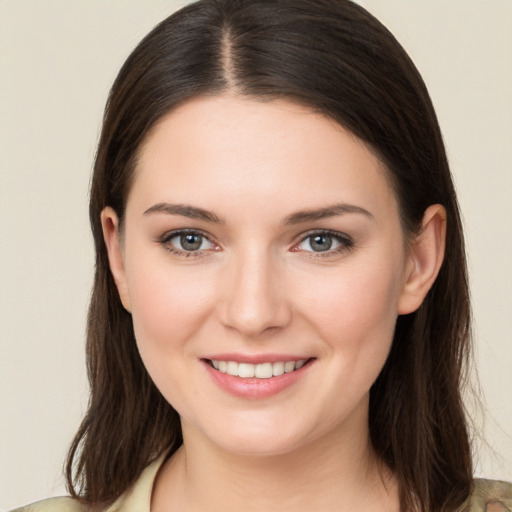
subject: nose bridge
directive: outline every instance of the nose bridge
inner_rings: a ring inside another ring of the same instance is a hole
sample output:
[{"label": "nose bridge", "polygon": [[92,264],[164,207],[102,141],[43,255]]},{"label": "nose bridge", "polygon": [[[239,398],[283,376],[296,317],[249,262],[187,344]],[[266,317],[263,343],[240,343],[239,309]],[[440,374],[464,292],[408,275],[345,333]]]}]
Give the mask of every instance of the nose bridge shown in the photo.
[{"label": "nose bridge", "polygon": [[246,247],[234,254],[232,260],[225,270],[230,274],[225,278],[230,284],[227,288],[221,308],[222,321],[225,325],[235,329],[246,335],[254,336],[272,328],[284,327],[290,321],[291,311],[287,303],[282,285],[282,270],[270,251],[254,245],[250,247]]}]

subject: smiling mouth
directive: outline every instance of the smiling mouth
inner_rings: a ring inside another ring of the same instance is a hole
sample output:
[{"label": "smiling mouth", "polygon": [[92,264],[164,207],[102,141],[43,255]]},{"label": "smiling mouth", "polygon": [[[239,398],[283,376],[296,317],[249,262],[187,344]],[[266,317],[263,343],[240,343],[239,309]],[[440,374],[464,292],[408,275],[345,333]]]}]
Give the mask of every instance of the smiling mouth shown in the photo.
[{"label": "smiling mouth", "polygon": [[233,361],[211,360],[206,360],[211,367],[220,372],[233,376],[250,379],[250,378],[267,379],[278,376],[298,370],[314,358],[293,361],[267,362],[256,364],[244,363],[240,363]]}]

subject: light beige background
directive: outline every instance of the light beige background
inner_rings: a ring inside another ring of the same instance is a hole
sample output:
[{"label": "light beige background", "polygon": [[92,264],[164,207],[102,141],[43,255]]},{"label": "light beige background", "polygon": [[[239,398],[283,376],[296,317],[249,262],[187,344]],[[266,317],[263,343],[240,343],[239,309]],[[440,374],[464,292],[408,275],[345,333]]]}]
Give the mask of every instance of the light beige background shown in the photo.
[{"label": "light beige background", "polygon": [[[87,218],[87,188],[104,102],[118,68],[139,39],[155,24],[184,2],[157,0],[0,0],[0,455],[0,510],[64,492],[61,464],[88,399],[83,356],[84,325],[93,265],[93,256]],[[488,442],[498,454],[486,447],[480,448],[479,474],[512,480],[512,22],[511,0],[363,0],[363,4],[390,28],[412,56],[429,86],[443,129],[465,219],[470,259],[478,365],[487,402],[486,431]]]}]

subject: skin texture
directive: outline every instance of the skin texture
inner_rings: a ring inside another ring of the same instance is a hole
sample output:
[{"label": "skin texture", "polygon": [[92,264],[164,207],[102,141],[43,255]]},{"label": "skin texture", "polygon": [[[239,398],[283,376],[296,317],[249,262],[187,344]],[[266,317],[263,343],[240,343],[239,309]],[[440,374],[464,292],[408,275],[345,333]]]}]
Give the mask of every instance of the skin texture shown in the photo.
[{"label": "skin texture", "polygon": [[[332,121],[288,101],[261,102],[227,95],[194,99],[169,114],[155,126],[142,147],[121,230],[114,210],[106,207],[101,216],[112,269],[124,307],[132,313],[137,345],[148,371],[158,388],[181,415],[184,445],[159,473],[153,495],[153,509],[202,510],[343,510],[361,506],[382,510],[397,510],[398,498],[392,475],[376,461],[368,441],[368,394],[388,355],[397,316],[417,309],[436,277],[444,252],[445,215],[443,207],[434,204],[426,211],[421,236],[407,241],[400,225],[397,202],[383,165],[364,143]],[[216,385],[204,360],[223,353],[252,357],[286,354],[286,359],[312,358],[292,385],[269,397],[237,397]],[[173,213],[160,207],[164,204],[192,206],[210,212],[214,220]],[[185,251],[176,232],[185,229],[204,236],[197,251]],[[331,250],[314,251],[311,234],[332,235]],[[297,218],[297,212],[317,211],[342,204],[336,215]]]}]

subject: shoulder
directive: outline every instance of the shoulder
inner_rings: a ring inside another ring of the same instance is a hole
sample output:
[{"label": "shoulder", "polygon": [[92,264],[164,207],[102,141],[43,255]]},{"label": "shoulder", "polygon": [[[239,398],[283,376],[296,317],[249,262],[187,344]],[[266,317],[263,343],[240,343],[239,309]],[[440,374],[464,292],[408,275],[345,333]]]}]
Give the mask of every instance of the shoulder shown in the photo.
[{"label": "shoulder", "polygon": [[12,512],[87,512],[89,508],[78,501],[69,497],[57,497],[55,498],[51,498],[40,501],[34,503],[11,511]]},{"label": "shoulder", "polygon": [[70,497],[60,497],[47,499],[10,511],[11,512],[90,512],[103,510],[106,512],[150,512],[150,507],[153,484],[159,469],[166,458],[166,453],[147,466],[133,485],[112,504],[106,507],[88,505]]},{"label": "shoulder", "polygon": [[502,481],[481,479],[476,479],[473,493],[471,499],[468,512],[512,512],[512,483]]}]

